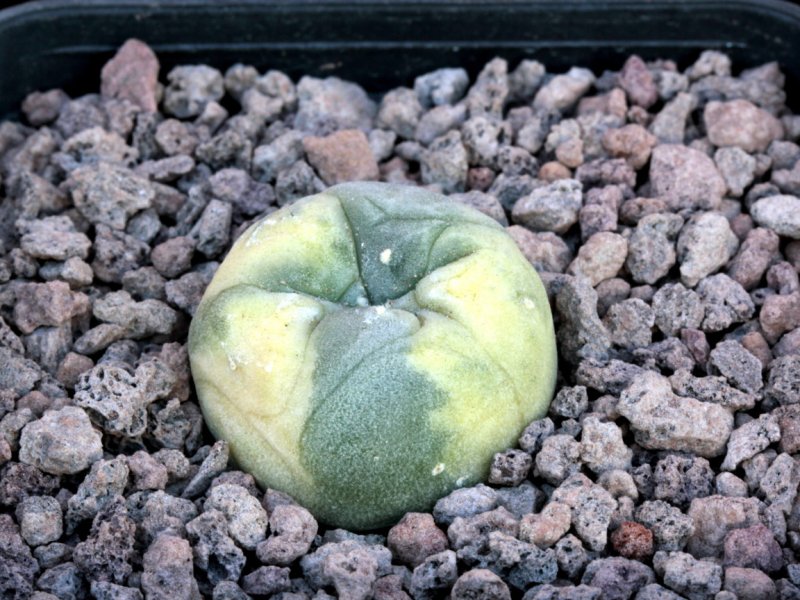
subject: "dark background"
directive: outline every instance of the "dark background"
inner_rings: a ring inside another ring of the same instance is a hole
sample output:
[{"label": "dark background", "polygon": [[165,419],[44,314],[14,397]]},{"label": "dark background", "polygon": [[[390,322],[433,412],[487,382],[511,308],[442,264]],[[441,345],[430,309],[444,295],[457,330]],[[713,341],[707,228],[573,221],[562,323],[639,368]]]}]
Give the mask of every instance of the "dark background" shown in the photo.
[{"label": "dark background", "polygon": [[48,0],[25,3],[0,13],[0,115],[10,115],[29,91],[61,87],[73,95],[97,90],[100,68],[126,38],[137,37],[149,43],[160,57],[163,76],[173,65],[200,62],[223,68],[240,61],[262,69],[278,68],[294,79],[304,74],[335,75],[356,81],[372,92],[382,92],[398,85],[409,85],[416,75],[442,66],[463,66],[473,75],[493,56],[505,57],[512,67],[523,58],[540,59],[551,72],[577,65],[589,67],[599,74],[606,68],[618,69],[629,54],[636,52],[646,59],[665,57],[676,59],[682,67],[694,61],[702,50],[712,48],[728,52],[737,70],[777,59],[787,76],[788,97],[800,97],[800,6],[778,0],[639,0],[483,1],[317,1],[297,0],[216,2],[197,0]]}]

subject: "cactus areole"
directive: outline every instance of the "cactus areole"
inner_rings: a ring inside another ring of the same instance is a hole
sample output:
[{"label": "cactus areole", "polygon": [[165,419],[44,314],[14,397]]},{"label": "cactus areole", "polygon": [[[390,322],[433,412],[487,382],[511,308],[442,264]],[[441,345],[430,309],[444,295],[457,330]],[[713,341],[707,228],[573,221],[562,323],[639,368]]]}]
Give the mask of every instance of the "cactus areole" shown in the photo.
[{"label": "cactus areole", "polygon": [[457,487],[472,485],[486,477],[493,454],[512,445],[528,422],[545,415],[553,394],[557,362],[552,318],[544,288],[535,271],[500,225],[477,211],[418,188],[376,183],[347,183],[296,202],[260,219],[238,238],[208,287],[190,327],[189,348],[193,377],[206,421],[213,435],[227,441],[237,464],[264,485],[290,494],[327,524],[361,530],[392,524],[406,512],[430,510],[434,502]]}]

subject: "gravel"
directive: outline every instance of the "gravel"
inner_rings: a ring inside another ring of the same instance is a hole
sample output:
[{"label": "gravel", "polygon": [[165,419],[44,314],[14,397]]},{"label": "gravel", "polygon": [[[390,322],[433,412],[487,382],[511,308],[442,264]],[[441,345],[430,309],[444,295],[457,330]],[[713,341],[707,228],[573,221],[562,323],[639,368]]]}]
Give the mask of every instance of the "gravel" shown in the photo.
[{"label": "gravel", "polygon": [[[159,598],[404,599],[800,598],[800,463],[800,156],[798,119],[784,104],[783,77],[775,63],[738,73],[724,53],[708,50],[681,73],[672,61],[628,57],[616,72],[595,73],[580,67],[554,74],[536,60],[491,60],[475,78],[459,67],[418,74],[412,85],[376,94],[336,77],[291,79],[282,73],[236,64],[223,73],[206,65],[184,65],[161,73],[158,58],[142,41],[130,40],[102,67],[99,93],[73,98],[59,89],[31,93],[21,105],[26,122],[0,124],[0,504],[0,596],[11,598]],[[210,437],[191,387],[185,343],[188,323],[220,260],[252,219],[337,182],[361,178],[426,186],[487,214],[505,227],[544,282],[553,306],[560,358],[558,387],[548,415],[529,424],[514,447],[499,450],[487,466],[485,483],[459,489],[385,530],[358,533],[331,529],[278,490],[262,490],[229,460],[229,446]]]}]

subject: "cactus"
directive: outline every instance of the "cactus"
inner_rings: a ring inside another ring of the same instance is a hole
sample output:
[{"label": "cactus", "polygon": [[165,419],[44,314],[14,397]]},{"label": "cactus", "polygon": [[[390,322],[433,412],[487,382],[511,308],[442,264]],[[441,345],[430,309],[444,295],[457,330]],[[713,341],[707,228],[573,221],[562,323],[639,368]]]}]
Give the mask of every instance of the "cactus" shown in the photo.
[{"label": "cactus", "polygon": [[205,419],[213,435],[229,442],[233,458],[262,485],[286,491],[327,524],[361,530],[392,524],[407,511],[429,510],[436,500],[456,488],[485,479],[493,454],[514,444],[525,424],[546,414],[555,385],[556,353],[552,320],[546,293],[536,273],[501,226],[481,213],[419,188],[375,183],[347,183],[296,202],[258,220],[237,240],[208,287],[190,327],[189,346],[192,372]]}]

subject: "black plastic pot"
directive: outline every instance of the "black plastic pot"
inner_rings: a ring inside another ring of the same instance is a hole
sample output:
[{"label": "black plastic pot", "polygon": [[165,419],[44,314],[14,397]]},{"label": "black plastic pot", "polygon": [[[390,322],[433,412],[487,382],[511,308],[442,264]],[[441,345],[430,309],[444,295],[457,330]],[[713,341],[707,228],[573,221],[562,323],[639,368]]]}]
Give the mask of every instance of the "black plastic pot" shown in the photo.
[{"label": "black plastic pot", "polygon": [[162,62],[162,74],[178,63],[203,63],[224,67],[236,62],[283,70],[294,78],[303,74],[335,75],[350,79],[376,92],[411,82],[416,75],[441,66],[463,66],[473,73],[492,56],[501,55],[513,64],[524,57],[535,57],[554,71],[576,64],[595,69],[618,68],[626,55],[635,52],[646,58],[669,57],[685,65],[706,48],[722,49],[731,55],[738,69],[777,59],[787,76],[788,97],[800,97],[800,7],[780,0],[663,0],[613,1],[568,0],[553,1],[509,0],[500,1],[296,0],[215,2],[210,0],[43,0],[0,10],[0,115],[11,115],[28,92],[59,87],[74,95],[97,89],[100,67],[126,38],[137,37],[152,45]]}]

